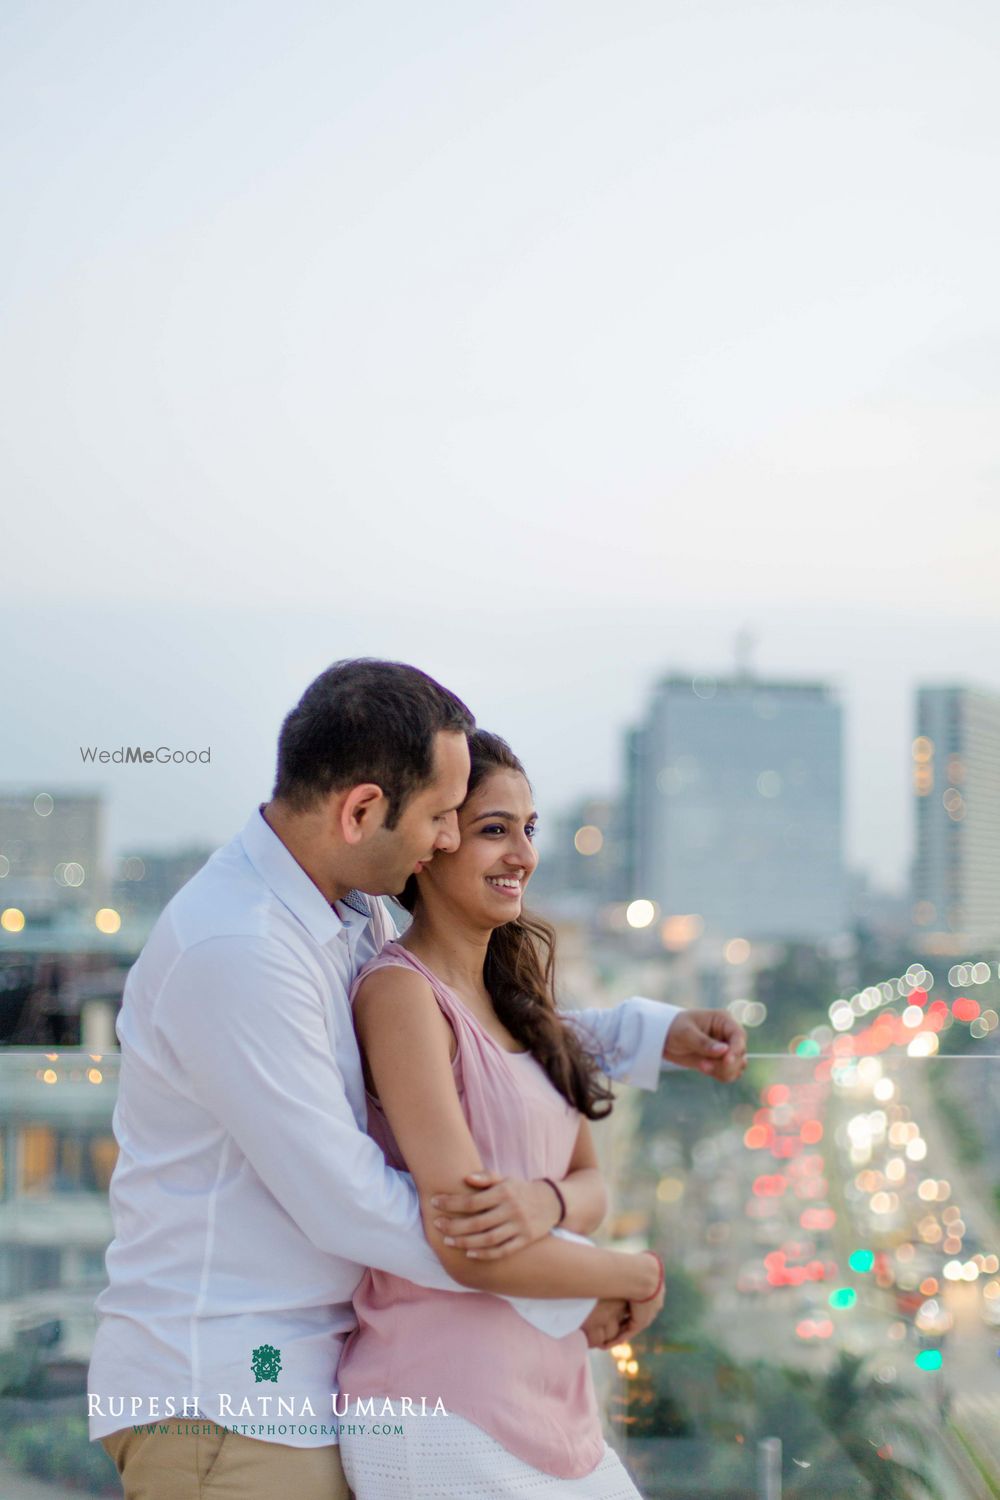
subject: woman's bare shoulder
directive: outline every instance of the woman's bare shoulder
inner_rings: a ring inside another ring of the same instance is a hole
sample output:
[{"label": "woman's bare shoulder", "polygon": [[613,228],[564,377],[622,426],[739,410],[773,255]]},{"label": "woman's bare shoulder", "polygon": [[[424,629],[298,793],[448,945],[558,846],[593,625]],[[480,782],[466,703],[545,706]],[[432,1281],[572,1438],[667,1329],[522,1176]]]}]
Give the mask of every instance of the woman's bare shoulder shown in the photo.
[{"label": "woman's bare shoulder", "polygon": [[414,1042],[419,1038],[431,1036],[447,1040],[450,1054],[454,1055],[456,1045],[451,1025],[439,1006],[431,983],[424,975],[404,963],[379,965],[361,977],[354,996],[354,1011],[360,1034],[368,1045],[376,1027],[391,1027],[397,1042],[404,1036]]}]

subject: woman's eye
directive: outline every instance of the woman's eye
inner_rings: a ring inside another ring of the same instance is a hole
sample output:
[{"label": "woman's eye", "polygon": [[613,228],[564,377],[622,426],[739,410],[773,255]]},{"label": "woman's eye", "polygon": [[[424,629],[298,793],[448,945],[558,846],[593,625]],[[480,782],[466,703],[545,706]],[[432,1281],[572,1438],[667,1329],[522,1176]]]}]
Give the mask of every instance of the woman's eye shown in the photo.
[{"label": "woman's eye", "polygon": [[499,834],[503,835],[506,831],[503,825],[496,824],[498,825],[490,825],[484,828],[483,832],[489,834]]},{"label": "woman's eye", "polygon": [[525,832],[529,840],[534,840],[536,833],[536,825],[530,824],[525,826]]}]

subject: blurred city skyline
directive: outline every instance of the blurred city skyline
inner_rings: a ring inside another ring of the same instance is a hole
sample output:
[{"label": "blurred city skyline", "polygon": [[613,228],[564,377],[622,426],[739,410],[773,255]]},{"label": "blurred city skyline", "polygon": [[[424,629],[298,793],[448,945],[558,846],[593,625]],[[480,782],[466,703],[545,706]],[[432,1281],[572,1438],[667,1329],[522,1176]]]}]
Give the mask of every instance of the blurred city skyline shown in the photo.
[{"label": "blurred city skyline", "polygon": [[[300,3],[39,6],[13,0],[0,19],[0,178],[12,228],[0,245],[3,536],[0,782],[105,787],[114,846],[226,840],[269,790],[277,725],[306,682],[334,657],[364,653],[412,659],[464,694],[482,722],[508,735],[534,774],[542,814],[620,783],[621,735],[662,673],[730,671],[737,632],[750,629],[759,673],[829,680],[845,701],[848,863],[899,889],[912,846],[908,751],[917,684],[954,681],[999,690],[1000,287],[994,269],[1000,206],[989,191],[1000,133],[1000,13],[982,3],[791,4],[515,3],[498,10],[439,0],[421,6]],[[143,741],[214,747],[210,768],[82,768],[77,746]]]},{"label": "blurred city skyline", "polygon": [[[506,735],[530,769],[544,826],[577,797],[623,790],[625,730],[640,720],[655,681],[675,671],[725,676],[735,669],[739,617],[731,610],[620,612],[609,629],[600,613],[521,616],[518,629],[498,634],[489,612],[420,610],[407,624],[361,616],[346,620],[302,611],[111,609],[82,605],[0,611],[0,629],[18,644],[5,659],[4,702],[18,706],[0,725],[2,784],[103,790],[107,796],[109,845],[115,855],[138,847],[214,846],[227,840],[270,791],[280,720],[312,677],[338,655],[375,654],[412,660],[464,696],[482,724]],[[848,869],[866,871],[879,886],[905,892],[913,843],[912,756],[916,686],[922,682],[966,681],[997,691],[1000,627],[981,627],[969,636],[960,621],[928,623],[858,612],[842,615],[774,611],[750,658],[755,676],[829,681],[845,708],[845,840]],[[79,747],[140,744],[213,751],[210,765],[122,766],[83,763]]]}]

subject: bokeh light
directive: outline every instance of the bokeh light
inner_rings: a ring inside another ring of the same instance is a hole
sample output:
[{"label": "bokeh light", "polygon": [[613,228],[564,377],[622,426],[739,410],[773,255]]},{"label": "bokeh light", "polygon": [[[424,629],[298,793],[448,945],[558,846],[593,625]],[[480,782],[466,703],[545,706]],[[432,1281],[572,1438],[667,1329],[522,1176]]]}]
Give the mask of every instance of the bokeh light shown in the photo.
[{"label": "bokeh light", "polygon": [[671,1204],[677,1202],[683,1197],[685,1189],[684,1182],[678,1178],[669,1176],[661,1179],[657,1187],[656,1194],[658,1200],[662,1203]]},{"label": "bokeh light", "polygon": [[584,825],[577,830],[574,839],[574,845],[578,853],[584,856],[593,856],[600,852],[604,843],[604,836],[600,828],[594,825]]},{"label": "bokeh light", "polygon": [[664,947],[670,951],[681,951],[697,940],[703,930],[703,919],[698,914],[676,914],[666,918],[661,927],[661,939]]},{"label": "bokeh light", "polygon": [[857,1302],[857,1293],[854,1288],[842,1287],[836,1289],[830,1293],[828,1299],[830,1306],[836,1309],[851,1309]]}]

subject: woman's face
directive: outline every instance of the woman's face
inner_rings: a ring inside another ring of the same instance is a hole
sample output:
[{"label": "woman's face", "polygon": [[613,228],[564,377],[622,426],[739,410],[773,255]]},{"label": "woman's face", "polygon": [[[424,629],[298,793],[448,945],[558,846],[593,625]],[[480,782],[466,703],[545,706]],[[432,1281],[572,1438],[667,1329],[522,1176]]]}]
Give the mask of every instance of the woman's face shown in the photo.
[{"label": "woman's face", "polygon": [[458,811],[460,847],[452,853],[439,852],[417,877],[421,900],[426,902],[443,901],[476,926],[495,928],[515,919],[520,914],[524,888],[538,861],[532,844],[537,816],[525,776],[509,770],[495,770],[483,779]]}]

